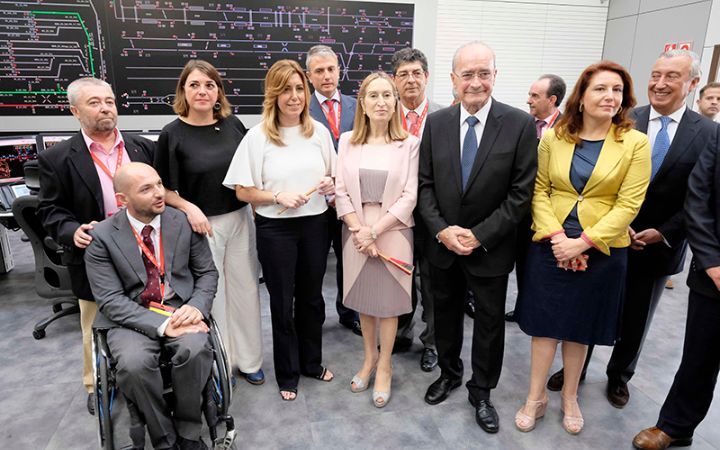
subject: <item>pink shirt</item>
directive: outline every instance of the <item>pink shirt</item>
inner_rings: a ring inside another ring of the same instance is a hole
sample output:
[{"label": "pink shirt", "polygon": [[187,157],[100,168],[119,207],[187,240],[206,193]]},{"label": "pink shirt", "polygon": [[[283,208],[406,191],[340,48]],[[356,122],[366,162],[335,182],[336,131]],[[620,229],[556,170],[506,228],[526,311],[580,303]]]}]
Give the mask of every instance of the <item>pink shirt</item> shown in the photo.
[{"label": "pink shirt", "polygon": [[[115,128],[115,141],[112,148],[109,151],[100,144],[93,141],[82,129],[81,131],[87,147],[92,155],[104,164],[111,174],[115,174],[117,163],[118,151],[123,153],[121,165],[130,162],[120,131]],[[106,217],[110,217],[119,209],[114,194],[113,181],[98,164],[93,161],[100,181],[103,197],[104,210]]]}]

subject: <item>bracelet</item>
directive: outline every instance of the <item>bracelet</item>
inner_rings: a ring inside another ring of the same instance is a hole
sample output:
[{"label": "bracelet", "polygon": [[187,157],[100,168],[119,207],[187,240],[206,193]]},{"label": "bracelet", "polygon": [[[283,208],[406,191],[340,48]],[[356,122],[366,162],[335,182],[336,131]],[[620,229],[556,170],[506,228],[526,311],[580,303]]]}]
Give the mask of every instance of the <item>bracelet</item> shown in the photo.
[{"label": "bracelet", "polygon": [[278,196],[280,193],[280,191],[273,193],[273,204],[276,205],[278,204]]},{"label": "bracelet", "polygon": [[372,239],[376,241],[378,236],[374,228],[374,226],[372,226],[370,230],[370,234]]}]

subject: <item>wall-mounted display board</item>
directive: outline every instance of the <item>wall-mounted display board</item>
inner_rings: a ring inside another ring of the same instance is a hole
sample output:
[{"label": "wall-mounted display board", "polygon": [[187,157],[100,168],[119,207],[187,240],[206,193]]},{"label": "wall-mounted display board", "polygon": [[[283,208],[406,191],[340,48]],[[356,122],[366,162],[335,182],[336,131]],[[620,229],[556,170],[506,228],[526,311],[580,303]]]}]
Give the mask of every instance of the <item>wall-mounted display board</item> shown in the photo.
[{"label": "wall-mounted display board", "polygon": [[263,92],[262,81],[268,68],[277,60],[287,58],[297,60],[304,68],[306,51],[313,45],[322,43],[331,46],[340,57],[341,90],[348,93],[356,91],[360,80],[373,70],[390,70],[390,58],[395,51],[412,45],[414,5],[405,3],[387,3],[315,0],[253,0],[214,2],[187,0],[58,0],[12,1],[0,0],[0,116],[68,115],[65,90],[70,82],[83,75],[104,78],[114,86],[120,115],[170,115],[176,81],[185,62],[193,57],[207,60],[218,68],[226,82],[226,89],[235,114],[260,114]]}]

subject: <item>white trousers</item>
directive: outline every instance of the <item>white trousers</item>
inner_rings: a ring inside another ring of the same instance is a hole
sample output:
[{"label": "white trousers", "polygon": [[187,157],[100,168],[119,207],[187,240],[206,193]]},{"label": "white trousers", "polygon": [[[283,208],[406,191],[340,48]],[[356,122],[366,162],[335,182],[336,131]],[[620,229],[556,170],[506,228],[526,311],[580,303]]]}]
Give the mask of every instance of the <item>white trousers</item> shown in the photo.
[{"label": "white trousers", "polygon": [[258,279],[259,275],[259,263],[257,255],[255,227],[250,207],[245,207],[239,210],[222,215],[207,217],[213,229],[213,237],[208,237],[213,259],[219,273],[218,288],[212,307],[212,313],[217,323],[224,342],[231,367],[238,367],[241,372],[253,373],[259,370],[262,364],[262,345],[260,305]]}]

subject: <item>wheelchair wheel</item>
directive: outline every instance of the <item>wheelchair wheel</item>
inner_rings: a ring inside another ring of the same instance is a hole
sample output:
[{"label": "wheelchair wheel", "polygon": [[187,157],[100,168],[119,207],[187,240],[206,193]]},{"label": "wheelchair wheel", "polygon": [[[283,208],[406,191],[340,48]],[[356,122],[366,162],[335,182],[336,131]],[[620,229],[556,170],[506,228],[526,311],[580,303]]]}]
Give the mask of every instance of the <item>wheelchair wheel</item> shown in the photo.
[{"label": "wheelchair wheel", "polygon": [[[110,370],[108,360],[101,347],[100,349],[96,349],[96,381],[95,385],[96,409],[96,416],[98,420],[98,433],[100,448],[108,450],[114,450],[114,446],[113,427],[111,419],[112,405],[115,389],[110,381],[109,376]],[[97,335],[94,344],[98,344]]]},{"label": "wheelchair wheel", "polygon": [[[213,350],[213,365],[206,395],[205,419],[208,424],[211,439],[216,450],[235,449],[234,442],[236,434],[233,417],[229,415],[229,408],[232,400],[231,371],[222,340],[216,322],[210,316],[210,337]],[[217,427],[223,421],[226,429],[222,436],[218,438]],[[211,404],[207,404],[209,399]]]}]

